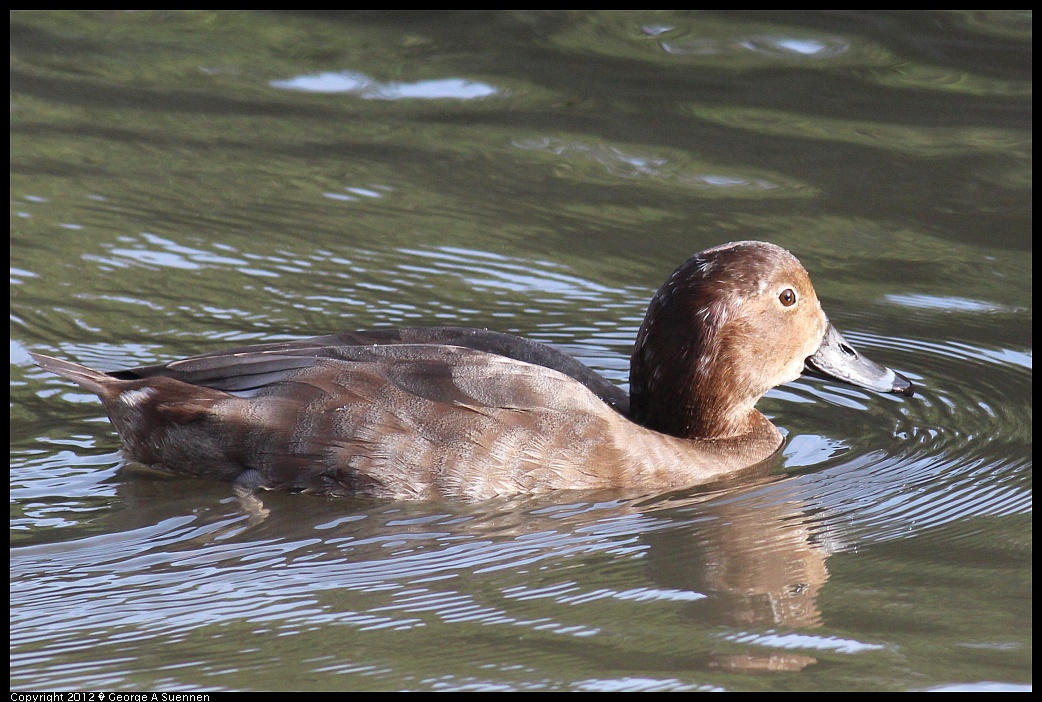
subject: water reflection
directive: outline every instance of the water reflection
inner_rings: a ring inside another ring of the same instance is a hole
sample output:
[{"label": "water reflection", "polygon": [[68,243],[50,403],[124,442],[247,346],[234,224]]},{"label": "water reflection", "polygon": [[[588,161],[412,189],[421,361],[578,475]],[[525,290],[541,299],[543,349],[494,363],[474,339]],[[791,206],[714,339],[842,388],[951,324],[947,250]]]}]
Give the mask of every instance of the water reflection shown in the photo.
[{"label": "water reflection", "polygon": [[[200,628],[237,622],[279,633],[304,632],[316,624],[342,623],[362,631],[408,631],[434,623],[467,623],[584,638],[620,628],[635,608],[650,614],[680,605],[688,624],[666,636],[692,637],[715,650],[704,663],[729,669],[799,669],[814,662],[814,649],[856,653],[855,644],[840,647],[829,637],[795,639],[783,633],[818,628],[823,624],[817,598],[828,577],[828,550],[817,535],[821,521],[768,485],[683,494],[644,500],[592,495],[578,501],[521,498],[488,505],[398,505],[359,500],[330,501],[277,494],[263,496],[269,516],[255,521],[209,489],[200,501],[201,481],[159,480],[131,473],[115,486],[122,508],[101,516],[105,536],[14,549],[11,572],[32,576],[32,589],[13,588],[18,613],[35,612],[34,642],[53,645],[84,630],[114,643],[127,637],[183,637]],[[598,570],[629,570],[630,587],[598,583]],[[13,649],[31,644],[15,635]]]},{"label": "water reflection", "polygon": [[552,136],[513,141],[515,147],[525,151],[542,151],[558,157],[563,172],[587,179],[598,176],[585,166],[596,164],[604,172],[616,177],[628,179],[654,179],[660,184],[678,185],[701,197],[729,196],[734,197],[776,197],[809,196],[814,194],[813,189],[778,174],[760,175],[749,172],[743,173],[724,166],[707,163],[692,162],[689,156],[674,154],[668,156],[662,153],[643,152],[606,143],[587,143],[580,140],[563,140]]},{"label": "water reflection", "polygon": [[820,62],[824,68],[838,59],[842,59],[841,65],[878,65],[893,62],[895,57],[879,45],[860,37],[795,25],[787,27],[757,20],[753,15],[739,15],[725,19],[706,13],[660,11],[638,12],[624,14],[589,13],[554,37],[555,41],[572,48],[603,54],[623,54],[654,61],[682,61],[690,64],[725,67],[730,70],[790,65],[811,67]]},{"label": "water reflection", "polygon": [[1000,130],[971,127],[909,127],[904,125],[866,120],[845,120],[798,112],[714,106],[693,105],[690,111],[700,119],[756,133],[842,142],[924,156],[948,156],[972,153],[1005,153],[1009,155],[1024,153],[1024,147],[1031,142],[1030,130]]},{"label": "water reflection", "polygon": [[423,80],[410,83],[396,82],[381,83],[361,73],[342,71],[298,76],[290,79],[269,81],[271,86],[280,89],[329,94],[346,93],[356,95],[364,99],[385,100],[424,99],[442,99],[469,100],[494,96],[501,92],[491,85],[459,78]]},{"label": "water reflection", "polygon": [[738,37],[730,42],[722,42],[714,38],[694,39],[664,40],[660,42],[661,49],[669,54],[682,55],[721,56],[731,59],[744,50],[771,57],[785,59],[826,59],[842,55],[850,50],[850,43],[843,38],[764,36]]},{"label": "water reflection", "polygon": [[888,294],[886,299],[897,304],[912,308],[961,312],[979,313],[984,312],[998,312],[1007,313],[1019,311],[1000,304],[951,296],[939,296],[922,294],[908,295]]}]

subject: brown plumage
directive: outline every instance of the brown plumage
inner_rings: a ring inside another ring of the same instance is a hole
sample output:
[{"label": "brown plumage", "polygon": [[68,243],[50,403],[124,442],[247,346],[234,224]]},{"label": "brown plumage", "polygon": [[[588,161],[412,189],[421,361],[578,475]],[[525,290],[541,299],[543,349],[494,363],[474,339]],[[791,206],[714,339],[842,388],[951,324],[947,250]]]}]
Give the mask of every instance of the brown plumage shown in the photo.
[{"label": "brown plumage", "polygon": [[858,356],[828,323],[804,269],[790,253],[768,243],[741,242],[703,251],[678,268],[654,298],[635,345],[631,367],[632,398],[579,362],[548,346],[497,332],[447,327],[359,332],[210,353],[163,365],[106,373],[34,353],[40,366],[99,394],[131,460],[183,473],[256,487],[329,495],[361,495],[421,499],[481,499],[498,495],[566,489],[662,489],[693,485],[724,477],[769,458],[783,443],[779,431],[752,406],[771,387],[796,378],[806,362],[816,370],[879,391],[912,394],[909,381]]}]

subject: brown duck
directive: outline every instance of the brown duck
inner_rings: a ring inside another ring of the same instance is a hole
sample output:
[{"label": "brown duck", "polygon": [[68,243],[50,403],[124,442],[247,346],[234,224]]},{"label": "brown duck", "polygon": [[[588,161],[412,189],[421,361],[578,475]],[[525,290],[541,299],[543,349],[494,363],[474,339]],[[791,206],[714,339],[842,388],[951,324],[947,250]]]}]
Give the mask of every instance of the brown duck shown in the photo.
[{"label": "brown duck", "polygon": [[800,262],[785,249],[763,242],[734,242],[699,252],[677,268],[651,301],[631,357],[630,396],[567,354],[542,344],[493,331],[446,327],[365,331],[218,351],[160,365],[106,373],[34,352],[38,365],[99,395],[130,460],[179,473],[233,482],[240,487],[285,490],[325,495],[358,495],[418,499],[481,499],[501,495],[569,489],[619,489],[649,491],[685,487],[724,478],[771,457],[783,444],[782,434],[753,406],[770,388],[797,378],[805,368],[864,388],[912,396],[909,380],[860,356],[831,325]]}]

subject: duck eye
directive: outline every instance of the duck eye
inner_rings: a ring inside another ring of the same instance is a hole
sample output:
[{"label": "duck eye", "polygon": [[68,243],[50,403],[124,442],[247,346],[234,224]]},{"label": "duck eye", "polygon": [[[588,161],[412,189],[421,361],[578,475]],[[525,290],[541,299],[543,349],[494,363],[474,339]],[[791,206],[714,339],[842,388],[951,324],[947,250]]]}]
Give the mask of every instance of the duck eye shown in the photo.
[{"label": "duck eye", "polygon": [[789,307],[795,304],[797,298],[795,292],[791,288],[787,288],[779,294],[779,299],[783,306]]}]

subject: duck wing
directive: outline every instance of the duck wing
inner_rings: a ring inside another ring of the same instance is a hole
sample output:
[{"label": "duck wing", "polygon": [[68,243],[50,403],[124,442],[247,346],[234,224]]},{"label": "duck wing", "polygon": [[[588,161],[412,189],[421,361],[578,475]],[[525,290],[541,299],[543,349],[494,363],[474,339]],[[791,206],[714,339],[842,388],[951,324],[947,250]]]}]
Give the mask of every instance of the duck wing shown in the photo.
[{"label": "duck wing", "polygon": [[253,345],[211,352],[168,363],[112,372],[109,376],[123,380],[168,377],[186,383],[237,394],[249,394],[287,377],[294,372],[314,366],[320,359],[359,360],[358,348],[407,345],[457,346],[505,357],[558,371],[580,382],[607,404],[624,416],[628,414],[629,400],[626,392],[571,356],[550,346],[513,335],[488,330],[457,327],[424,327],[415,328],[356,331],[292,341]]}]

